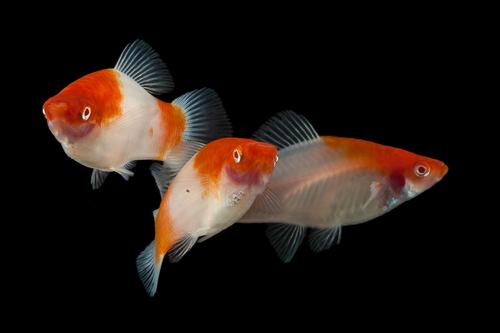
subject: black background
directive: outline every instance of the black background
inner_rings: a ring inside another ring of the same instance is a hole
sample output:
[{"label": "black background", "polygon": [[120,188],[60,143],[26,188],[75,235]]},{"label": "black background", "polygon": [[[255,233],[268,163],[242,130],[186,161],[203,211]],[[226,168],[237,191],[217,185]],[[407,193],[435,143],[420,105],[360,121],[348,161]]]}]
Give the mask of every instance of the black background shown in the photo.
[{"label": "black background", "polygon": [[[71,309],[84,305],[90,313],[100,305],[111,311],[117,307],[149,309],[154,308],[174,316],[188,308],[191,313],[238,311],[261,320],[281,313],[290,320],[313,312],[314,322],[327,320],[340,313],[369,313],[376,309],[388,316],[406,317],[414,323],[443,316],[443,309],[458,305],[463,294],[453,282],[461,272],[457,265],[463,258],[456,235],[457,153],[455,121],[466,106],[464,90],[466,22],[452,22],[441,14],[385,16],[331,13],[320,10],[293,14],[278,12],[243,15],[245,9],[223,17],[181,15],[171,12],[162,19],[155,17],[140,23],[126,17],[110,22],[110,15],[95,15],[77,19],[66,16],[42,16],[30,33],[16,40],[18,51],[15,55],[23,64],[17,77],[29,90],[14,102],[22,115],[27,135],[20,135],[20,172],[27,185],[18,185],[15,194],[18,216],[13,232],[5,235],[14,242],[15,283],[23,286],[14,290],[21,307]],[[343,228],[341,244],[316,255],[303,245],[290,265],[281,263],[266,239],[263,225],[236,225],[204,243],[198,244],[177,264],[163,264],[157,296],[149,299],[135,271],[135,258],[153,238],[153,211],[161,202],[147,168],[149,162],[141,162],[129,183],[112,174],[99,191],[90,189],[90,170],[69,159],[48,129],[41,111],[42,103],[70,83],[88,73],[113,66],[124,46],[139,37],[156,49],[170,69],[176,84],[175,93],[160,97],[167,102],[188,91],[205,86],[217,90],[233,123],[235,136],[247,137],[272,115],[287,108],[306,115],[320,134],[361,138],[401,148],[445,161],[451,169],[446,177],[431,190],[372,222]]]}]

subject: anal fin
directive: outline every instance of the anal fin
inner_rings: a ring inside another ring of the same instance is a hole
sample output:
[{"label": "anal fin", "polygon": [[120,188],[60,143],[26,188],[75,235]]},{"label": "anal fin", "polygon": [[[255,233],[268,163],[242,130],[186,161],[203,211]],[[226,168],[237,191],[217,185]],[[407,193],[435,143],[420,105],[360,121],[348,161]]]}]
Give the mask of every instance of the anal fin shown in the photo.
[{"label": "anal fin", "polygon": [[113,168],[112,170],[116,172],[126,180],[128,181],[130,177],[132,177],[134,174],[135,173],[130,170],[135,167],[136,163],[136,161],[131,161],[127,163],[120,168]]},{"label": "anal fin", "polygon": [[303,240],[305,236],[306,231],[306,227],[296,225],[288,224],[271,224],[267,229],[266,233],[279,258],[285,263],[290,262]]},{"label": "anal fin", "polygon": [[96,189],[100,188],[110,173],[111,172],[104,171],[97,169],[93,169],[91,177],[91,181],[92,189],[96,190]]},{"label": "anal fin", "polygon": [[318,252],[329,249],[333,244],[336,240],[337,245],[340,241],[341,233],[341,226],[325,229],[315,229],[311,230],[308,236],[309,244],[311,248],[314,252]]}]

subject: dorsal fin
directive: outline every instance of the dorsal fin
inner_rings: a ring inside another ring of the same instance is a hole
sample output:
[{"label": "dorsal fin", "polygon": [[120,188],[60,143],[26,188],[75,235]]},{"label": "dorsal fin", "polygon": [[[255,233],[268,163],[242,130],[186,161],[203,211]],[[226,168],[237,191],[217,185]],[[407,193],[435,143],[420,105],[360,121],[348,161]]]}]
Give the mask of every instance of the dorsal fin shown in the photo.
[{"label": "dorsal fin", "polygon": [[157,52],[148,44],[142,40],[138,39],[127,45],[121,54],[114,68],[124,74],[125,74],[134,80],[146,90],[153,95],[159,95],[173,91],[174,86],[174,82],[167,67],[161,59]]},{"label": "dorsal fin", "polygon": [[253,136],[258,140],[271,143],[281,149],[298,144],[311,142],[319,139],[319,136],[313,127],[305,117],[292,111],[283,111],[274,116],[261,126]]}]

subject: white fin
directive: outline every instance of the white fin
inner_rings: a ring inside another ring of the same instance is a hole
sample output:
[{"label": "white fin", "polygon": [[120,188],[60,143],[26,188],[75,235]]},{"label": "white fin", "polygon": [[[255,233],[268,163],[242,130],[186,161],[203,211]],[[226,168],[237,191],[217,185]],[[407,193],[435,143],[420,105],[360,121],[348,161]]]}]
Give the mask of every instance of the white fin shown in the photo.
[{"label": "white fin", "polygon": [[170,183],[177,173],[161,163],[153,163],[150,167],[150,171],[154,179],[161,196],[162,198],[165,193]]},{"label": "white fin", "polygon": [[251,208],[251,209],[256,211],[265,212],[271,215],[278,214],[281,210],[281,204],[280,199],[270,188],[266,188],[266,190],[261,194],[257,196]]},{"label": "white fin", "polygon": [[132,161],[125,164],[125,165],[120,168],[113,168],[112,170],[116,172],[122,176],[127,182],[131,176],[132,177],[135,174],[130,169],[134,168],[136,164],[136,161]]},{"label": "white fin", "polygon": [[306,227],[296,225],[288,224],[273,224],[267,227],[266,233],[279,258],[285,263],[290,262],[305,237]]},{"label": "white fin", "polygon": [[368,205],[372,203],[375,198],[379,195],[384,186],[381,182],[375,181],[373,181],[370,185],[370,196],[367,201],[366,201],[362,207],[362,209],[364,209],[369,206]]},{"label": "white fin", "polygon": [[298,144],[311,142],[319,139],[319,136],[313,127],[305,117],[292,111],[283,111],[274,116],[261,126],[253,136],[258,140],[273,144],[281,149]]},{"label": "white fin", "polygon": [[193,247],[197,240],[197,238],[189,235],[184,236],[184,237],[174,244],[174,246],[170,249],[168,254],[170,262],[175,263],[173,262],[177,262]]},{"label": "white fin", "polygon": [[315,229],[311,230],[308,236],[309,244],[311,248],[314,252],[319,252],[330,248],[336,240],[337,245],[340,241],[341,233],[341,226],[325,229]]},{"label": "white fin", "polygon": [[169,153],[167,158],[164,163],[170,168],[178,172],[205,144],[199,142],[193,141],[188,142],[184,142],[178,145]]},{"label": "white fin", "polygon": [[110,173],[111,172],[108,172],[96,169],[93,169],[93,171],[91,177],[91,181],[92,189],[96,190],[96,189],[100,188],[107,177]]},{"label": "white fin", "polygon": [[198,238],[197,242],[200,243],[205,241],[209,239],[219,233],[220,232],[218,229],[218,231],[210,233],[206,235],[204,235]]},{"label": "white fin", "polygon": [[157,209],[152,212],[153,214],[154,219],[156,222],[156,220],[158,213],[159,209]]},{"label": "white fin", "polygon": [[172,103],[181,108],[185,114],[186,120],[186,128],[183,135],[184,141],[193,141],[207,143],[219,138],[231,136],[232,132],[231,125],[220,99],[213,89],[203,88],[185,94],[175,99]]},{"label": "white fin", "polygon": [[168,69],[158,54],[150,45],[143,41],[138,39],[132,43],[127,45],[121,54],[114,68],[124,74],[125,74],[134,80],[146,90],[150,93],[156,95],[167,93],[172,91],[174,87],[174,83]]},{"label": "white fin", "polygon": [[167,189],[170,183],[183,166],[189,161],[191,157],[197,153],[204,145],[198,142],[192,141],[181,143],[170,152],[165,162],[161,163],[153,163],[150,167],[151,174],[155,180],[157,186],[161,196],[163,196]]},{"label": "white fin", "polygon": [[155,258],[155,241],[152,241],[141,253],[136,260],[136,265],[138,274],[147,292],[151,298],[155,294],[157,289],[159,276],[163,259],[162,256],[160,263],[156,263]]}]

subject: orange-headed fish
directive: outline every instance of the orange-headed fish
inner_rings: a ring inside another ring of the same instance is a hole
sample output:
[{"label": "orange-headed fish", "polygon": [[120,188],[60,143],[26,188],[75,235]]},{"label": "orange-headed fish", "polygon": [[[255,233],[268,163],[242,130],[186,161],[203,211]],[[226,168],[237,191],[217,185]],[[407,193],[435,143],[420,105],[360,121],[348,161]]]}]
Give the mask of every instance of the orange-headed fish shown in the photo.
[{"label": "orange-headed fish", "polygon": [[82,164],[93,169],[91,181],[93,187],[98,188],[110,172],[117,172],[126,179],[134,174],[130,170],[136,160],[156,160],[163,161],[172,153],[182,154],[182,144],[189,141],[206,142],[231,134],[231,127],[220,100],[214,91],[206,88],[190,92],[176,99],[171,103],[166,103],[152,96],[170,92],[174,85],[168,70],[155,51],[143,41],[136,40],[124,49],[113,69],[105,69],[87,75],[70,84],[60,92],[46,101],[42,109],[50,130],[62,146],[67,155]]},{"label": "orange-headed fish", "polygon": [[280,224],[270,224],[267,234],[273,246],[281,259],[286,262],[290,261],[306,235],[307,228],[311,228],[308,237],[311,248],[316,251],[328,249],[335,240],[339,240],[341,227],[365,222],[384,214],[428,189],[442,179],[448,169],[443,162],[406,151],[362,140],[327,136],[319,136],[311,125],[304,117],[290,111],[279,114],[263,125],[256,134],[256,139],[275,144],[279,149],[280,164],[275,169],[264,195],[260,195],[241,221],[247,223],[275,222]]},{"label": "orange-headed fish", "polygon": [[[137,257],[137,267],[139,275],[149,295],[155,295],[162,262],[167,252],[172,263],[181,259],[197,241],[202,241],[218,233],[238,221],[253,203],[256,196],[263,192],[270,178],[277,161],[277,149],[273,145],[248,139],[224,138],[209,143],[192,156],[173,179],[162,199],[159,210],[155,211],[155,240]],[[164,169],[151,168],[159,186],[169,182],[172,174]]]}]

